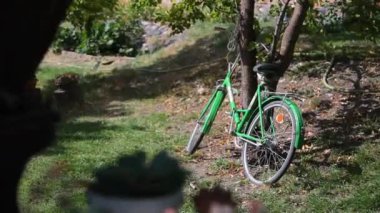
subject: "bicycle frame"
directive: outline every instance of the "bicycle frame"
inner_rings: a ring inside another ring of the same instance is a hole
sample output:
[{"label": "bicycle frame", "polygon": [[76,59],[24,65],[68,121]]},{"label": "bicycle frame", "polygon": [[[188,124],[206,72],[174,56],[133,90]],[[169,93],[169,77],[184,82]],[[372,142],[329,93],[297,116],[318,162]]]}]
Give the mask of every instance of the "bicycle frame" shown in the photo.
[{"label": "bicycle frame", "polygon": [[[249,105],[246,109],[238,109],[236,103],[234,99],[234,95],[232,89],[232,84],[231,79],[232,75],[236,68],[239,57],[238,56],[234,63],[229,64],[227,73],[225,78],[221,84],[217,86],[217,88],[201,113],[202,118],[206,112],[206,109],[212,104],[209,116],[206,119],[202,130],[206,135],[210,130],[212,125],[211,125],[216,116],[218,111],[224,101],[226,94],[228,98],[231,114],[233,121],[236,125],[235,129],[232,134],[245,141],[255,145],[259,145],[265,143],[264,124],[262,112],[263,111],[263,107],[267,101],[275,99],[285,101],[296,112],[298,120],[303,120],[298,117],[302,115],[298,107],[291,101],[286,99],[286,96],[279,96],[273,95],[268,98],[262,96],[264,84],[262,83],[259,84],[253,97]],[[259,115],[260,126],[261,130],[260,129],[261,134],[260,138],[249,135],[244,133],[245,129],[245,124],[257,114]],[[301,148],[303,141],[297,138],[296,143],[296,148]],[[302,131],[303,129],[302,125],[297,126],[297,131]],[[253,142],[253,141],[258,142],[255,144]],[[257,101],[257,108],[256,106]]]},{"label": "bicycle frame", "polygon": [[[247,109],[238,109],[236,104],[232,90],[232,85],[231,78],[234,71],[236,67],[237,60],[231,65],[230,63],[228,69],[227,74],[221,85],[217,86],[217,88],[201,113],[201,118],[204,114],[206,109],[212,104],[209,116],[206,120],[202,130],[205,133],[209,133],[211,126],[210,124],[216,116],[217,113],[226,95],[228,96],[229,101],[229,105],[231,110],[233,121],[236,125],[236,128],[233,134],[241,138],[253,141],[260,142],[260,143],[264,141],[264,137],[263,135],[259,138],[253,137],[244,133],[244,125],[251,117],[257,113],[259,113],[260,119],[261,124],[263,124],[262,111],[262,98],[261,94],[262,92],[263,84],[259,84],[256,91],[254,96],[251,101]],[[257,100],[258,101],[258,105],[257,109],[253,109],[253,107]]]},{"label": "bicycle frame", "polygon": [[[247,109],[238,109],[233,95],[231,77],[234,69],[229,69],[223,83],[223,85],[226,89],[232,115],[231,114],[234,123],[235,121],[236,127],[232,134],[240,138],[245,139],[249,141],[255,141],[260,143],[264,143],[265,137],[263,133],[260,138],[253,137],[244,133],[244,124],[246,124],[248,120],[250,120],[254,115],[258,113],[261,125],[261,132],[264,132],[263,126],[262,105],[262,92],[263,84],[261,83],[259,84],[253,97]],[[257,101],[257,107],[255,110],[254,108]]]}]

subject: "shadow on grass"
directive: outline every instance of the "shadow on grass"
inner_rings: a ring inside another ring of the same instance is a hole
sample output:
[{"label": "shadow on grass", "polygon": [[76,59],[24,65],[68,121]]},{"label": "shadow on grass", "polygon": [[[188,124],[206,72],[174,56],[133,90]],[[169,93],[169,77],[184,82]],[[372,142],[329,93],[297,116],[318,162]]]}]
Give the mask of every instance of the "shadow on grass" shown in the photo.
[{"label": "shadow on grass", "polygon": [[[348,183],[355,180],[351,176],[362,175],[365,162],[353,159],[355,155],[364,144],[372,143],[376,143],[380,135],[380,120],[378,119],[380,115],[380,97],[375,93],[371,93],[371,89],[377,89],[376,86],[371,85],[365,80],[371,78],[372,74],[365,69],[357,69],[356,65],[350,74],[344,73],[347,67],[343,66],[337,68],[343,70],[334,71],[335,75],[340,72],[344,74],[345,78],[343,83],[341,76],[334,76],[339,79],[331,82],[338,83],[341,81],[339,87],[346,87],[351,89],[347,92],[340,95],[341,100],[333,100],[339,109],[330,117],[326,116],[317,116],[318,112],[307,112],[304,116],[305,120],[318,129],[318,134],[306,142],[316,147],[308,151],[303,156],[305,164],[299,165],[296,176],[300,178],[300,183],[305,190],[310,190],[320,187],[320,184],[328,184],[330,185],[339,184],[343,182]],[[309,178],[303,179],[302,177],[307,174]]]},{"label": "shadow on grass", "polygon": [[143,55],[142,59],[146,58],[147,62],[140,60],[141,64],[148,64],[137,68],[133,68],[129,65],[115,69],[107,73],[102,72],[89,74],[83,76],[80,81],[80,86],[83,92],[84,102],[81,106],[73,104],[74,107],[69,106],[68,109],[61,106],[56,107],[64,114],[68,114],[64,117],[75,117],[79,114],[84,115],[105,115],[109,117],[131,114],[128,110],[119,110],[114,107],[110,107],[110,103],[116,101],[122,102],[126,100],[135,99],[150,99],[164,94],[171,93],[181,96],[187,96],[192,95],[186,88],[194,88],[198,86],[203,86],[206,88],[214,88],[216,80],[224,78],[227,66],[225,58],[227,54],[227,50],[226,46],[228,37],[228,33],[224,32],[219,32],[214,34],[204,37],[180,49],[174,45],[171,49],[162,51],[167,56],[157,59],[156,55],[152,55],[152,58]]},{"label": "shadow on grass", "polygon": [[[85,190],[86,186],[84,181],[74,180],[67,178],[67,174],[73,169],[70,163],[65,160],[58,160],[50,165],[43,174],[40,174],[41,178],[37,181],[31,182],[28,189],[29,191],[28,196],[31,201],[34,205],[29,206],[24,203],[20,203],[20,212],[42,212],[41,207],[53,204],[47,202],[47,196],[55,196],[55,204],[54,208],[58,211],[58,209],[63,210],[66,212],[86,212],[83,205],[78,205],[77,199],[83,199],[72,189],[81,190]],[[54,191],[58,189],[59,187],[60,191]]]},{"label": "shadow on grass", "polygon": [[[369,62],[347,61],[338,63],[328,77],[328,84],[340,91],[326,91],[334,98],[331,100],[319,100],[318,105],[320,111],[324,111],[333,107],[333,103],[338,110],[335,112],[333,117],[329,117],[317,118],[317,112],[311,111],[304,113],[304,118],[313,125],[319,128],[319,134],[313,139],[321,145],[325,146],[320,149],[327,148],[333,148],[337,147],[348,148],[352,146],[358,145],[365,140],[369,139],[372,133],[376,134],[371,137],[376,137],[380,133],[376,130],[376,126],[371,126],[371,123],[377,124],[377,118],[380,113],[380,98],[378,94],[379,91],[377,87],[378,83],[380,83],[380,79],[374,80],[377,75],[374,75],[373,67],[366,67],[365,63],[371,63]],[[331,93],[340,93],[340,96],[335,96]],[[334,100],[338,98],[341,100]]]},{"label": "shadow on grass", "polygon": [[58,128],[57,140],[60,143],[56,143],[48,149],[42,154],[47,155],[54,155],[61,154],[65,152],[65,147],[68,142],[72,143],[84,141],[96,142],[103,141],[107,141],[112,138],[107,133],[107,131],[118,131],[121,127],[114,125],[110,125],[100,121],[92,121],[94,122],[86,121],[68,121],[60,124]]},{"label": "shadow on grass", "polygon": [[[192,89],[198,84],[204,85],[211,88],[215,85],[215,81],[224,77],[226,71],[227,65],[225,58],[227,52],[224,44],[227,40],[227,36],[225,32],[220,33],[197,40],[194,44],[187,46],[177,52],[173,49],[173,54],[158,60],[152,64],[136,69],[126,67],[113,70],[111,74],[101,75],[103,74],[94,74],[85,76],[81,81],[81,86],[85,92],[85,102],[91,102],[85,106],[85,114],[95,114],[104,113],[109,102],[114,101],[122,101],[132,99],[139,99],[152,98],[169,92],[180,93],[179,88],[187,85]],[[190,95],[188,94],[179,94],[182,95]]]},{"label": "shadow on grass", "polygon": [[349,93],[344,101],[344,106],[335,115],[335,117],[329,118],[318,119],[315,121],[316,125],[319,129],[319,133],[315,139],[316,145],[320,145],[320,149],[314,150],[314,152],[332,148],[337,149],[343,154],[348,154],[352,152],[363,143],[380,137],[380,133],[379,129],[380,125],[378,118],[380,114],[380,104],[379,97],[372,94],[360,93]]},{"label": "shadow on grass", "polygon": [[331,33],[323,35],[319,34],[302,34],[299,39],[297,43],[297,48],[300,54],[301,58],[308,59],[324,59],[328,56],[336,55],[354,58],[359,59],[364,59],[369,56],[373,57],[377,57],[380,52],[380,46],[376,43],[365,39],[361,36],[355,33],[345,32],[341,31],[337,33]]}]

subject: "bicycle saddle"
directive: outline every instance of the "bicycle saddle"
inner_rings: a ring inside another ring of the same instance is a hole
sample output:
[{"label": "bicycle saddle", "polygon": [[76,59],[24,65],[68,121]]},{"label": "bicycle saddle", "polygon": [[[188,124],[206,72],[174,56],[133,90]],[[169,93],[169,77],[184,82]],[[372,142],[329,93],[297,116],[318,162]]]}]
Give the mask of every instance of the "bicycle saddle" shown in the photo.
[{"label": "bicycle saddle", "polygon": [[278,74],[280,70],[280,66],[276,64],[268,63],[263,63],[261,64],[257,64],[253,69],[253,71],[259,73],[259,74],[268,75],[278,75]]}]

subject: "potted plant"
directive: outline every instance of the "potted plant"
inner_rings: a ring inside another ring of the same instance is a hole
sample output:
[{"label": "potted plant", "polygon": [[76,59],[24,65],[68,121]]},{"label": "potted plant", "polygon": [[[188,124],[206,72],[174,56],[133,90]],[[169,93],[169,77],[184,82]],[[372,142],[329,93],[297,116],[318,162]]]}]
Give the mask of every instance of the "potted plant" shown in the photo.
[{"label": "potted plant", "polygon": [[88,199],[90,212],[110,212],[114,213],[121,212],[126,213],[131,212],[162,213],[168,208],[178,209],[183,201],[183,194],[182,189],[189,172],[181,167],[176,159],[170,156],[164,151],[158,153],[149,163],[144,152],[139,151],[134,154],[120,157],[118,161],[115,165],[108,165],[99,169],[95,173],[95,179],[88,187]]}]

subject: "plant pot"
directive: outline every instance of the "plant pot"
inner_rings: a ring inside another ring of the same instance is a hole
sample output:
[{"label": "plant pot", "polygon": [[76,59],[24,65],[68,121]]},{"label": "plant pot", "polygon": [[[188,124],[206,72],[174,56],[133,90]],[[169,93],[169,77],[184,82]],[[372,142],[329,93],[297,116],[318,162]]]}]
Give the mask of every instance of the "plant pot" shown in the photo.
[{"label": "plant pot", "polygon": [[174,193],[169,194],[161,196],[143,198],[123,197],[116,197],[108,195],[103,195],[96,192],[88,191],[88,196],[89,212],[94,213],[106,212],[109,213],[162,213],[165,209],[169,208],[173,208],[178,209],[182,205],[183,199],[183,194],[181,190]]}]

